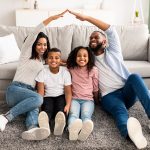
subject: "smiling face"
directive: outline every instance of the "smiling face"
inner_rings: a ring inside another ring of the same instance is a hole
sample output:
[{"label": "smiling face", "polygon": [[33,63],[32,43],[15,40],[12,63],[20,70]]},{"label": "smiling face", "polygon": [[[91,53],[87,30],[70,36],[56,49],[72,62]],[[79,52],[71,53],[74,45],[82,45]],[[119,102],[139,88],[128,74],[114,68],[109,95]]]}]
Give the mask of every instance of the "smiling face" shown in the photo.
[{"label": "smiling face", "polygon": [[89,60],[89,58],[88,53],[86,49],[80,49],[77,54],[76,61],[77,64],[81,67],[83,67],[87,65]]},{"label": "smiling face", "polygon": [[90,37],[89,47],[91,48],[93,52],[97,52],[99,50],[104,50],[104,49],[106,46],[106,39],[100,32],[96,32],[96,31],[92,33]]},{"label": "smiling face", "polygon": [[44,53],[47,49],[47,40],[44,38],[40,38],[37,43],[36,46],[36,51],[40,56],[44,54]]},{"label": "smiling face", "polygon": [[50,69],[58,69],[59,71],[59,68],[61,60],[61,53],[59,52],[48,52],[48,56],[47,61],[48,64]]}]

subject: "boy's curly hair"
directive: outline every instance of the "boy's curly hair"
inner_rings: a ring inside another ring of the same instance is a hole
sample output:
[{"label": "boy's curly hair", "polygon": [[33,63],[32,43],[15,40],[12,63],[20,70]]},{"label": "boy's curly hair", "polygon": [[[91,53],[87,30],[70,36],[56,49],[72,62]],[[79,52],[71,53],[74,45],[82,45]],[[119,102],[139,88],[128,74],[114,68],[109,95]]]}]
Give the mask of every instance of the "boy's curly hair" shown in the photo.
[{"label": "boy's curly hair", "polygon": [[77,54],[80,49],[83,49],[87,50],[88,54],[89,60],[87,64],[87,69],[89,73],[95,64],[95,57],[92,51],[89,47],[79,46],[75,48],[70,52],[70,53],[67,60],[67,68],[70,69],[75,69],[73,68],[78,67],[78,63],[77,65],[76,60]]}]

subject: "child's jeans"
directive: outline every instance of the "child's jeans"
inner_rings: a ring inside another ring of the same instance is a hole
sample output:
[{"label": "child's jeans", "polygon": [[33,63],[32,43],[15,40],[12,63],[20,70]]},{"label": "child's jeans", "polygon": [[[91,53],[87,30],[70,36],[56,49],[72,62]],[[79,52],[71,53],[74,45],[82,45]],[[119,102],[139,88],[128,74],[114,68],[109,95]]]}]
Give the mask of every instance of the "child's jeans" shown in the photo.
[{"label": "child's jeans", "polygon": [[82,121],[89,120],[91,120],[92,115],[94,111],[94,101],[92,100],[85,100],[77,99],[73,99],[72,101],[70,110],[69,115],[68,122],[68,126],[77,119],[80,118],[81,118]]},{"label": "child's jeans", "polygon": [[44,101],[42,105],[41,110],[46,112],[49,118],[49,121],[51,121],[51,119],[54,119],[57,113],[60,111],[64,112],[64,108],[66,104],[65,97],[65,95],[59,95],[61,96],[53,97],[44,97]]}]

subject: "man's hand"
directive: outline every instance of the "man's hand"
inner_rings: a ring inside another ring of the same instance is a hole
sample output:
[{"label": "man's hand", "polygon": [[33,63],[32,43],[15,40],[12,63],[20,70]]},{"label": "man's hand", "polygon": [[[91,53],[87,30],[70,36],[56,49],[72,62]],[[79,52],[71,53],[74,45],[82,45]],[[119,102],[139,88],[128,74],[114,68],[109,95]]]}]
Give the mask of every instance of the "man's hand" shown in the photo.
[{"label": "man's hand", "polygon": [[76,15],[76,18],[82,21],[87,21],[96,26],[100,29],[104,31],[106,31],[110,26],[110,25],[98,19],[94,18],[93,17],[78,13],[68,10],[69,13],[74,15],[75,17]]},{"label": "man's hand", "polygon": [[77,13],[73,11],[68,10],[69,13],[74,15],[75,17],[76,15],[76,18],[82,21],[86,21],[86,20],[88,16],[78,13]]}]

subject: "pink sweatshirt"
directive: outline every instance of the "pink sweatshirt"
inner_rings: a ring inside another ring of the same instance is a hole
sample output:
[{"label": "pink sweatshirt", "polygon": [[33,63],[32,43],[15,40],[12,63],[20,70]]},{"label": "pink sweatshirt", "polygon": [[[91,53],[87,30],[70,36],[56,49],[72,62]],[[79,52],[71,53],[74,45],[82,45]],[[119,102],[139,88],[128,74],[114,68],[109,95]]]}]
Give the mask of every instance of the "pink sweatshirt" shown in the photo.
[{"label": "pink sweatshirt", "polygon": [[73,96],[72,94],[73,99],[78,99],[89,100],[93,100],[93,92],[97,92],[98,90],[98,69],[95,67],[93,67],[93,68],[88,74],[87,67],[83,67],[81,68],[77,67],[73,69],[71,69],[69,70],[71,74],[72,78],[72,92]]}]

